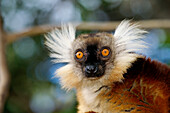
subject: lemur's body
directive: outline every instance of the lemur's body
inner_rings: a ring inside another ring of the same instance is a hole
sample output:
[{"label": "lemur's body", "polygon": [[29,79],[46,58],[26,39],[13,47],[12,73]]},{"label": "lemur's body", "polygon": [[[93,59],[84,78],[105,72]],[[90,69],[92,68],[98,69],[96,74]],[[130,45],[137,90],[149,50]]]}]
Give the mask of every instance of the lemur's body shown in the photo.
[{"label": "lemur's body", "polygon": [[83,113],[87,112],[87,110],[92,111],[88,113],[128,113],[128,112],[133,113],[168,113],[169,107],[169,96],[170,92],[168,84],[169,84],[170,72],[169,67],[156,61],[151,61],[151,59],[140,58],[135,61],[130,69],[128,69],[127,73],[124,74],[124,78],[123,82],[118,82],[111,85],[101,87],[96,91],[91,91],[91,89],[86,89],[86,90],[83,94],[83,88],[79,90],[78,89],[78,93],[79,108],[81,111],[77,112],[79,113]]},{"label": "lemur's body", "polygon": [[68,27],[64,26],[61,31],[57,30],[50,33],[47,37],[46,45],[48,46],[51,51],[51,57],[55,58],[54,62],[67,62],[67,65],[57,70],[57,74],[60,78],[63,88],[68,89],[76,88],[77,92],[77,96],[79,104],[78,107],[78,113],[118,113],[129,112],[134,113],[138,112],[145,113],[168,113],[169,109],[169,95],[170,93],[169,88],[170,68],[163,64],[156,61],[152,61],[137,53],[145,47],[145,43],[142,41],[143,35],[146,31],[139,29],[137,25],[132,25],[127,21],[123,21],[116,30],[114,34],[106,33],[84,34],[80,35],[76,40],[75,37],[75,30],[70,26]]}]

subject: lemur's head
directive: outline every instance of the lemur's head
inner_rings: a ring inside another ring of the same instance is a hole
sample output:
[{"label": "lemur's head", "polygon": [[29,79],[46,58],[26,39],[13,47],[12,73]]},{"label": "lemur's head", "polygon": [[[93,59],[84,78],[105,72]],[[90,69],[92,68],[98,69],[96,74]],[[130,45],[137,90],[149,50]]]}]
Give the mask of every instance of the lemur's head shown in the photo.
[{"label": "lemur's head", "polygon": [[136,54],[135,52],[145,47],[144,43],[140,40],[144,37],[143,35],[146,31],[139,29],[137,25],[132,24],[127,21],[122,21],[113,34],[104,32],[91,34],[84,34],[80,35],[75,39],[75,28],[70,25],[62,27],[61,31],[57,29],[46,35],[46,40],[47,38],[46,44],[51,52],[50,57],[55,58],[54,62],[57,63],[67,62],[68,64],[62,67],[56,71],[58,76],[61,78],[61,82],[64,88],[70,89],[74,87],[77,88],[80,86],[91,86],[100,84],[107,85],[112,83],[121,81],[123,79],[123,75],[131,65],[140,55]]}]

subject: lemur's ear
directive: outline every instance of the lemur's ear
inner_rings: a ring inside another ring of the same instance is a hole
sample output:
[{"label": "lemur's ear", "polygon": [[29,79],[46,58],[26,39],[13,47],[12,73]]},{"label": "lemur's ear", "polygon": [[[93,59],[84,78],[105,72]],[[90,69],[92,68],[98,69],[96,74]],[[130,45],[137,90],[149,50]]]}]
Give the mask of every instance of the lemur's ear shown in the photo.
[{"label": "lemur's ear", "polygon": [[55,29],[51,32],[45,35],[46,39],[45,45],[47,46],[50,52],[50,57],[53,58],[54,58],[54,63],[61,63],[65,62],[69,63],[71,59],[70,58],[70,54],[69,52],[72,47],[72,43],[75,39],[75,31],[76,33],[75,27],[71,24],[67,24],[69,25],[63,25],[61,26],[61,30],[57,29]]}]

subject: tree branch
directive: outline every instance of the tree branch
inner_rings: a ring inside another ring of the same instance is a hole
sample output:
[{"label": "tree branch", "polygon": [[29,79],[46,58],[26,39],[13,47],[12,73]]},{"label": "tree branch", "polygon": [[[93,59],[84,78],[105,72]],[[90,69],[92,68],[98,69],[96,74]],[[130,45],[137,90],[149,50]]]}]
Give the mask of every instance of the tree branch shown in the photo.
[{"label": "tree branch", "polygon": [[[24,30],[20,32],[16,33],[7,34],[7,43],[10,43],[18,39],[23,37],[36,35],[46,33],[55,28],[61,28],[58,26],[43,25],[41,26],[37,26]],[[120,21],[116,21],[118,22],[85,22],[81,23],[77,26],[77,30],[93,30],[108,31],[113,30],[119,25]],[[144,20],[140,21],[135,21],[141,25],[141,28],[151,29],[156,28],[161,28],[165,29],[170,28],[170,20]],[[77,25],[76,23],[75,25]]]},{"label": "tree branch", "polygon": [[7,66],[5,52],[5,32],[3,30],[3,21],[1,15],[0,16],[0,113],[3,113],[4,106],[6,99],[8,95],[9,84],[10,78]]}]

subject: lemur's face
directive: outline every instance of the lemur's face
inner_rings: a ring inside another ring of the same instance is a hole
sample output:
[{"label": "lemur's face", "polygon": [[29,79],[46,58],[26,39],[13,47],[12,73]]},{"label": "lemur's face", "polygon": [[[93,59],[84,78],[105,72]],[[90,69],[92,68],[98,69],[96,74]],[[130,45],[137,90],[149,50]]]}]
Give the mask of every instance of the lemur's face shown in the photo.
[{"label": "lemur's face", "polygon": [[98,33],[94,34],[84,34],[79,36],[73,43],[73,56],[75,64],[75,71],[81,71],[82,74],[78,74],[81,76],[91,79],[97,79],[109,73],[113,69],[114,65],[114,60],[115,56],[113,35],[108,33]]}]

